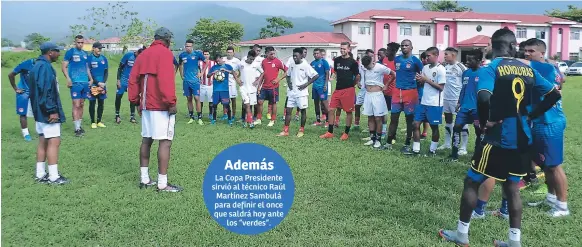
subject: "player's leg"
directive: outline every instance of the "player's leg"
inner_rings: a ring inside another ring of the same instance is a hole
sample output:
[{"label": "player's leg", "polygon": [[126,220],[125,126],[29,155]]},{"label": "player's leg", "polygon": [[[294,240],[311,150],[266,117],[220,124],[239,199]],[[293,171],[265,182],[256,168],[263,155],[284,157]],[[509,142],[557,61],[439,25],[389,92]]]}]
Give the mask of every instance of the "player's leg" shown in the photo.
[{"label": "player's leg", "polygon": [[[43,183],[48,181],[48,175],[46,169],[46,164],[48,140],[44,138],[44,136],[41,131],[40,133],[38,127],[37,128],[37,132],[39,132],[39,142],[37,146],[37,152],[36,173],[36,181],[39,182]],[[40,123],[37,123],[37,126],[39,126]]]},{"label": "player's leg", "polygon": [[543,145],[542,154],[545,158],[542,163],[545,171],[548,185],[548,199],[554,199],[554,208],[547,213],[552,217],[557,217],[566,216],[570,214],[567,204],[567,195],[568,185],[566,176],[562,166],[564,149],[564,131],[566,127],[565,122],[561,121],[545,125],[543,129]]},{"label": "player's leg", "polygon": [[[392,108],[390,116],[390,121],[388,129],[388,135],[386,144],[385,148],[391,148],[392,145],[395,141],[396,137],[396,133],[399,122],[400,115],[400,111],[395,112],[395,104],[392,104]],[[399,103],[398,106],[400,105]]]},{"label": "player's leg", "polygon": [[278,88],[276,88],[268,91],[270,91],[269,103],[271,106],[272,107],[271,120],[268,125],[270,127],[271,127],[275,124],[277,112],[277,103],[279,99],[279,95]]},{"label": "player's leg", "polygon": [[461,144],[459,150],[459,155],[468,155],[467,148],[469,137],[469,128],[468,124],[466,124],[462,126],[462,127],[460,135],[461,139],[460,138]]},{"label": "player's leg", "polygon": [[412,125],[413,135],[413,141],[412,149],[408,148],[407,149],[403,149],[401,153],[409,155],[416,154],[420,154],[421,145],[420,144],[420,127],[422,122],[427,119],[427,114],[428,106],[424,105],[418,105],[416,110],[414,114],[414,117]]},{"label": "player's leg", "polygon": [[97,126],[102,128],[106,127],[102,122],[102,118],[104,110],[104,97],[99,97],[97,100]]},{"label": "player's leg", "polygon": [[355,88],[349,88],[345,89],[345,95],[341,98],[342,104],[341,102],[343,110],[346,112],[346,126],[344,132],[341,137],[340,139],[344,141],[348,139],[349,137],[349,131],[350,131],[353,119],[353,114],[352,109],[354,109],[355,104],[353,100],[356,95],[355,94]]},{"label": "player's leg", "polygon": [[121,122],[120,113],[121,101],[123,97],[124,92],[120,92],[121,89],[118,89],[116,94],[115,103],[115,122],[119,124]]},{"label": "player's leg", "polygon": [[191,94],[187,96],[186,95],[187,101],[187,105],[189,117],[190,118],[188,122],[188,124],[192,124],[194,121],[194,111],[193,98]]},{"label": "player's leg", "polygon": [[440,148],[439,146],[439,150],[451,148],[452,134],[454,125],[453,124],[453,114],[450,112],[446,112],[444,113],[445,117],[445,124],[446,122],[445,129],[445,136],[444,143]]},{"label": "player's leg", "polygon": [[459,147],[461,135],[461,131],[463,130],[464,123],[463,125],[461,120],[463,112],[459,112],[458,116],[457,114],[456,122],[453,128],[452,150],[450,155],[449,158],[445,159],[446,162],[451,161],[458,161],[459,151]]},{"label": "player's leg", "polygon": [[27,117],[26,115],[22,116],[23,115],[19,116],[19,120],[21,128],[22,135],[25,140],[27,141],[31,141],[31,137],[27,125],[28,127],[27,121]]},{"label": "player's leg", "polygon": [[[142,141],[140,148],[140,173],[141,177],[140,184],[140,188],[144,188],[155,185],[157,183],[153,181],[152,181],[149,175],[149,163],[150,159],[151,147],[153,143],[153,139],[150,137],[144,137],[143,136]],[[142,123],[142,127],[143,125],[145,123]],[[144,121],[142,120],[142,122],[146,122]]]},{"label": "player's leg", "polygon": [[178,192],[182,191],[182,188],[168,183],[167,173],[169,165],[170,155],[171,148],[172,142],[171,140],[160,140],[158,150],[158,172],[159,170],[158,179],[158,191],[171,192]]},{"label": "player's leg", "polygon": [[329,126],[328,125],[328,121],[329,111],[329,100],[327,99],[328,97],[329,96],[325,95],[325,100],[321,100],[320,102],[322,111],[322,119],[321,119],[324,124],[325,127]]},{"label": "player's leg", "polygon": [[[21,131],[22,135],[25,140],[26,141],[30,141],[32,140],[28,129],[27,119],[27,115],[32,115],[32,110],[30,104],[29,96],[28,93],[19,93],[21,94],[16,94],[16,112],[19,117],[20,127],[21,125]],[[28,113],[30,112],[31,114]]]},{"label": "player's leg", "polygon": [[430,124],[427,122],[423,122],[422,126],[423,124],[422,130],[421,139],[425,139],[427,136],[427,131],[430,127]]},{"label": "player's leg", "polygon": [[231,120],[235,120],[234,119],[236,115],[236,97],[232,98],[231,96],[230,101],[230,105],[231,105],[230,109],[231,113],[229,115]]},{"label": "player's leg", "polygon": [[39,128],[43,130],[39,132],[42,133],[46,144],[46,159],[48,170],[48,182],[52,184],[65,184],[69,182],[65,177],[61,176],[58,170],[58,161],[59,151],[61,140],[60,136],[61,128],[61,123],[55,123],[51,124],[41,123]]},{"label": "player's leg", "polygon": [[82,99],[73,99],[73,118],[75,133],[78,138],[84,134],[80,131],[81,127],[81,116],[82,116],[80,112],[83,110],[84,100]]},{"label": "player's leg", "polygon": [[357,105],[356,103],[355,107],[354,124],[354,129],[358,129],[360,124],[360,118],[362,105]]},{"label": "player's leg", "polygon": [[520,195],[518,183],[521,178],[514,176],[509,176],[507,180],[503,184],[503,189],[504,193],[507,197],[508,204],[509,222],[510,227],[509,232],[509,242],[497,241],[497,240],[493,243],[497,246],[521,246],[520,240],[521,236],[521,232],[522,208],[523,210],[522,201]]},{"label": "player's leg", "polygon": [[93,128],[93,129],[97,128],[97,123],[95,118],[96,104],[96,99],[94,98],[89,100],[89,111],[91,122],[91,128]]},{"label": "player's leg", "polygon": [[289,128],[291,120],[291,113],[294,107],[290,103],[294,104],[295,99],[292,99],[292,103],[288,101],[289,97],[287,97],[284,113],[284,124],[283,131],[278,134],[278,136],[288,136],[289,134]]},{"label": "player's leg", "polygon": [[[382,126],[382,135],[385,136],[387,135],[388,125],[388,116],[384,116],[386,117],[383,117]],[[392,99],[391,95],[386,95],[385,93],[384,97],[388,111],[389,112],[391,111]]]},{"label": "player's leg", "polygon": [[230,101],[229,92],[221,92],[221,100],[223,107],[224,108],[226,109],[226,113],[229,125],[232,126],[234,122],[234,118],[233,120],[232,115],[233,117],[232,112],[231,103]]},{"label": "player's leg", "polygon": [[312,98],[314,102],[314,106],[316,118],[316,121],[312,124],[315,126],[320,126],[321,124],[321,105],[320,100],[321,96],[320,92],[317,88],[313,87],[312,90]]},{"label": "player's leg", "polygon": [[[265,98],[265,91],[263,88],[260,93],[259,99],[257,103],[258,103],[255,107],[255,114],[254,116],[256,119],[254,124],[256,125],[260,125],[261,124],[262,114]],[[270,103],[269,104],[270,106]]]},{"label": "player's leg", "polygon": [[[365,143],[364,145],[367,146],[371,146],[375,144],[377,140],[376,123],[375,117],[371,116],[368,116],[368,128],[370,136],[370,140]],[[366,113],[368,112],[365,112],[366,116],[367,115]]]}]

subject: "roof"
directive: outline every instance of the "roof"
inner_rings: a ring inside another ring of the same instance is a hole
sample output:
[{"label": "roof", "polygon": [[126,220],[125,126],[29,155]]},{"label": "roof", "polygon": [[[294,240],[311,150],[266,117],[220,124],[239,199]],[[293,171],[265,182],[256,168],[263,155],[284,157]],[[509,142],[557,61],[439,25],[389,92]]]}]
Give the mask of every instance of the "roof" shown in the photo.
[{"label": "roof", "polygon": [[111,38],[104,39],[99,41],[100,43],[105,44],[116,44],[120,43],[121,39],[118,37],[109,37]]},{"label": "roof", "polygon": [[511,14],[480,13],[471,11],[459,12],[439,12],[429,11],[407,10],[369,10],[332,22],[335,23],[339,23],[347,21],[350,19],[371,20],[373,16],[382,17],[389,17],[395,19],[401,19],[417,21],[431,21],[435,18],[461,19],[462,20],[496,20],[500,22],[507,20],[508,21],[517,21],[522,24],[546,24],[549,22],[570,22],[575,25],[575,22],[569,20],[541,15]]},{"label": "roof", "polygon": [[491,40],[492,39],[488,36],[482,35],[479,35],[475,36],[466,40],[461,41],[457,43],[457,46],[462,47],[471,47],[480,46],[487,47]]},{"label": "roof", "polygon": [[349,42],[352,44],[354,44],[346,35],[342,33],[324,32],[302,32],[300,33],[290,34],[281,36],[262,39],[253,40],[240,42],[239,44],[244,45],[261,44],[259,45],[276,44],[327,44],[325,43],[339,44],[342,42]]}]

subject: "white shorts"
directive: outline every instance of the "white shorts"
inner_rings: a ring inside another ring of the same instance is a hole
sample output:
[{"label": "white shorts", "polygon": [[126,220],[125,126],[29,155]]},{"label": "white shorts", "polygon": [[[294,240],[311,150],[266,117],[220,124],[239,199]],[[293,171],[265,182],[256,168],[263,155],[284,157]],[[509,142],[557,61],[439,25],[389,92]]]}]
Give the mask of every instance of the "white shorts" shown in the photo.
[{"label": "white shorts", "polygon": [[297,96],[295,97],[291,96],[293,97],[288,97],[287,108],[294,108],[296,107],[300,109],[306,109],[308,106],[308,96]]},{"label": "white shorts", "polygon": [[443,100],[443,112],[446,113],[451,113],[455,115],[456,115],[456,108],[458,101],[456,100]]},{"label": "white shorts", "polygon": [[175,119],[175,115],[171,115],[166,111],[154,111],[142,110],[142,137],[149,138],[156,140],[172,140],[174,135]]},{"label": "white shorts", "polygon": [[364,100],[366,95],[366,90],[367,89],[364,88],[360,89],[356,97],[356,103],[354,104],[358,105],[362,105],[364,104]]},{"label": "white shorts", "polygon": [[247,89],[245,89],[242,87],[240,87],[240,91],[243,103],[244,104],[248,104],[252,106],[256,105],[257,103],[257,94],[256,90],[252,92],[247,92]]},{"label": "white shorts", "polygon": [[213,101],[213,90],[212,86],[202,85],[200,87],[200,102],[208,102],[212,103]]},{"label": "white shorts", "polygon": [[50,124],[46,123],[36,122],[36,132],[40,135],[44,136],[44,138],[51,138],[60,137],[61,133],[61,123],[54,123]]},{"label": "white shorts", "polygon": [[388,114],[388,110],[384,96],[383,92],[379,91],[381,92],[367,92],[365,95],[362,114],[368,116],[374,116],[378,117],[387,115]]},{"label": "white shorts", "polygon": [[332,89],[331,84],[332,86],[331,81],[332,80],[328,80],[327,90],[328,92],[328,96],[332,96]]},{"label": "white shorts", "polygon": [[235,98],[239,95],[238,94],[236,83],[232,83],[231,85],[229,82],[229,94],[230,98]]}]

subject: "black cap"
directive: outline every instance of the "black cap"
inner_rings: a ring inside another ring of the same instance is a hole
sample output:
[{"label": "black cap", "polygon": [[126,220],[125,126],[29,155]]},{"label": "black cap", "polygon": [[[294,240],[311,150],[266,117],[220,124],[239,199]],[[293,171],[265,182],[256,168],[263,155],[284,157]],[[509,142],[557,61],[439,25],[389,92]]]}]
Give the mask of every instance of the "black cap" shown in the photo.
[{"label": "black cap", "polygon": [[103,46],[100,42],[96,42],[92,44],[94,45],[91,47],[96,48],[102,49],[103,47]]}]

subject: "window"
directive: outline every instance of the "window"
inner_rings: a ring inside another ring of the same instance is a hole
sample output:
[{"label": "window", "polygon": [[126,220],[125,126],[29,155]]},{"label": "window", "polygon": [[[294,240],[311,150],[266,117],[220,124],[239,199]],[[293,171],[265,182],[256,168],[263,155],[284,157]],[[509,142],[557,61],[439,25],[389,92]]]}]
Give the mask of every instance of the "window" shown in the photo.
[{"label": "window", "polygon": [[400,26],[400,35],[407,36],[411,36],[412,34],[412,29],[411,25],[407,24],[403,24],[401,25]]},{"label": "window", "polygon": [[570,40],[580,40],[580,31],[578,30],[576,31],[570,31]]},{"label": "window", "polygon": [[449,31],[449,27],[450,26],[446,25],[445,24],[444,31]]},{"label": "window", "polygon": [[525,38],[523,39],[527,38],[527,29],[525,28],[517,28],[517,38]]},{"label": "window", "polygon": [[331,52],[332,59],[333,58],[334,58],[338,56],[338,53],[336,52]]},{"label": "window", "polygon": [[384,24],[383,28],[385,29],[389,29],[390,28],[389,24]]},{"label": "window", "polygon": [[370,27],[368,26],[359,26],[359,34],[364,35],[370,35]]},{"label": "window", "polygon": [[536,31],[536,38],[539,39],[545,39],[546,33],[545,35],[545,31],[537,30]]},{"label": "window", "polygon": [[579,57],[579,53],[570,53],[569,56],[569,60],[574,61],[578,61]]},{"label": "window", "polygon": [[420,36],[431,36],[431,26],[429,25],[420,25]]},{"label": "window", "polygon": [[483,31],[482,30],[482,26],[480,25],[479,25],[476,27],[476,31],[479,32]]}]

